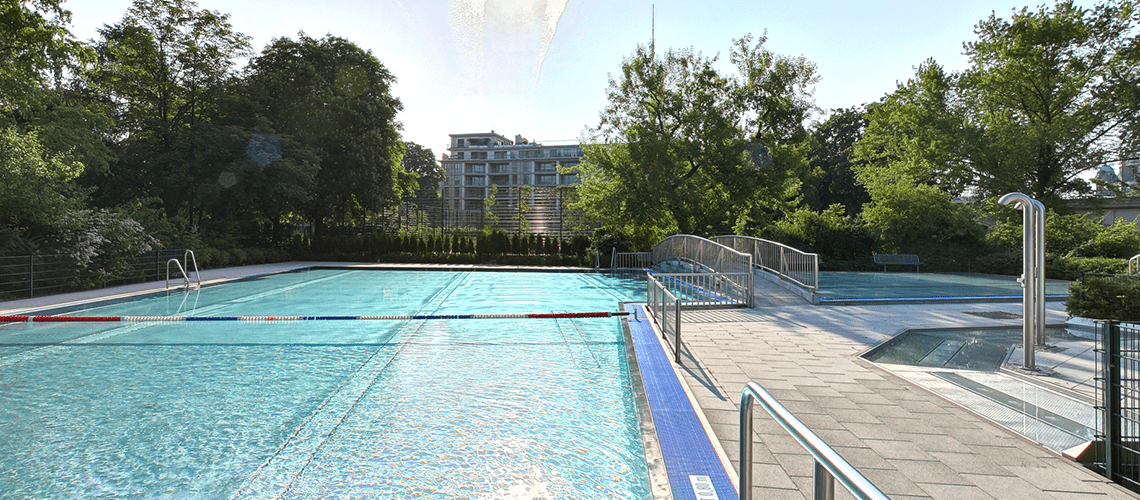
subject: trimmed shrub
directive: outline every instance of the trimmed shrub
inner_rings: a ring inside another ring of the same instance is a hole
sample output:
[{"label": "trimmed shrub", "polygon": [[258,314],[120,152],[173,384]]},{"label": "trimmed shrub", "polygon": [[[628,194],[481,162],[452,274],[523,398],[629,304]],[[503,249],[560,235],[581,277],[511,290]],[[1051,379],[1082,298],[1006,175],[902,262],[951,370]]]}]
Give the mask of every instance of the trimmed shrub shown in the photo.
[{"label": "trimmed shrub", "polygon": [[1095,319],[1101,319],[1136,322],[1140,320],[1140,277],[1124,275],[1086,274],[1070,285],[1068,300],[1066,304],[1068,312],[1071,316],[1078,316]]}]

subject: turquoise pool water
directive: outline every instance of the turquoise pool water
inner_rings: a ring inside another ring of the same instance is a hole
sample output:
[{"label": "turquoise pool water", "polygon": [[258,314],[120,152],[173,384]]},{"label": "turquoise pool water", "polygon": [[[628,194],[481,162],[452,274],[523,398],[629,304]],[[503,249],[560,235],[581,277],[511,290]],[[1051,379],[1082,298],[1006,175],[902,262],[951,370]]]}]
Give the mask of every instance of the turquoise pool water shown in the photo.
[{"label": "turquoise pool water", "polygon": [[[890,299],[932,299],[1021,297],[1022,289],[1015,276],[1005,276],[974,273],[877,272],[820,272],[818,293],[821,302]],[[1061,280],[1046,280],[1046,296],[1064,297],[1068,294],[1068,282]]]},{"label": "turquoise pool water", "polygon": [[[27,498],[98,497],[165,498],[649,498],[649,483],[619,318],[581,319],[251,322],[197,323],[10,324],[0,327],[0,448],[0,497]],[[614,311],[619,300],[644,300],[644,282],[590,274],[314,270],[280,275],[68,313],[76,315],[363,315],[520,313]]]}]

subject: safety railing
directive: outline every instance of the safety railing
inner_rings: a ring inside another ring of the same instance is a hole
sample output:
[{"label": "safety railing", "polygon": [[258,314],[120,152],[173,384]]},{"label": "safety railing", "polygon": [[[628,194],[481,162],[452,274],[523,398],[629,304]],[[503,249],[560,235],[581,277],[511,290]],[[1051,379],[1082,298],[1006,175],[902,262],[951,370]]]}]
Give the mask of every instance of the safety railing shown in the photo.
[{"label": "safety railing", "polygon": [[616,252],[615,248],[611,254],[611,269],[647,269],[652,267],[652,252]]},{"label": "safety railing", "polygon": [[754,266],[773,272],[783,279],[792,282],[813,292],[818,289],[819,269],[819,261],[818,254],[805,252],[780,243],[753,237],[734,235],[715,236],[711,240],[740,252],[750,255]]},{"label": "safety railing", "polygon": [[1110,479],[1135,491],[1140,488],[1140,406],[1140,331],[1140,325],[1110,320],[1096,320],[1096,349],[1096,407],[1098,411],[1097,426],[1097,438],[1105,444],[1097,450],[1094,465]]},{"label": "safety railing", "polygon": [[1140,253],[1130,258],[1128,262],[1128,273],[1130,276],[1135,275],[1140,272]]},{"label": "safety railing", "polygon": [[[752,268],[753,264],[751,256],[705,238],[692,235],[674,235],[666,238],[654,245],[651,254],[652,265],[659,268],[664,264],[672,264],[687,268],[694,273],[715,273],[723,276],[734,275],[746,275],[746,284],[742,284],[747,295],[747,300],[740,304],[751,308],[753,296],[753,281]],[[734,282],[740,278],[733,278]]]},{"label": "safety railing", "polygon": [[680,353],[681,349],[681,302],[668,288],[658,281],[658,276],[652,273],[646,273],[647,281],[647,301],[651,315],[668,341],[670,333],[673,335],[674,360],[677,364],[681,363]]},{"label": "safety railing", "polygon": [[806,426],[757,383],[749,382],[742,391],[739,417],[740,427],[739,500],[748,500],[752,499],[752,408],[754,402],[758,402],[776,422],[814,457],[814,500],[832,500],[834,496],[834,483],[836,478],[858,500],[890,500],[883,493]]},{"label": "safety railing", "polygon": [[681,303],[682,307],[693,308],[704,308],[748,306],[750,298],[751,273],[653,273],[657,278],[658,282],[672,293]]},{"label": "safety railing", "polygon": [[[168,290],[170,286],[170,266],[173,262],[184,281],[184,285],[187,289],[194,285],[201,286],[200,274],[196,263],[196,259],[192,251],[186,250],[183,256],[183,263],[176,258],[169,259],[166,264],[166,281],[165,286]],[[195,275],[196,282],[191,282],[187,272],[192,262]]]},{"label": "safety railing", "polygon": [[143,254],[131,259],[111,262],[99,256],[84,265],[77,264],[74,256],[59,254],[15,256],[0,257],[0,300],[30,298],[94,288],[163,280],[162,268],[167,259],[185,255],[183,249],[164,249]]}]

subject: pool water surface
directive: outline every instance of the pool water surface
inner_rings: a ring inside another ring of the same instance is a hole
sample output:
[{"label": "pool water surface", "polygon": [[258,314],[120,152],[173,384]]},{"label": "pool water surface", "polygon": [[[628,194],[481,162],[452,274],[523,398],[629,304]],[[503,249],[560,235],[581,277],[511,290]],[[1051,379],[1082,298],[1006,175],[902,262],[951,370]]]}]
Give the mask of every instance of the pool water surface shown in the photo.
[{"label": "pool water surface", "polygon": [[[649,498],[649,479],[619,318],[370,321],[220,322],[47,324],[19,323],[0,326],[0,450],[0,497],[23,498],[99,497],[178,498],[304,498],[338,496],[370,498]],[[644,300],[644,282],[592,274],[329,270],[289,273],[71,312],[75,315],[184,315],[205,316],[470,314],[616,311],[619,301]]]}]

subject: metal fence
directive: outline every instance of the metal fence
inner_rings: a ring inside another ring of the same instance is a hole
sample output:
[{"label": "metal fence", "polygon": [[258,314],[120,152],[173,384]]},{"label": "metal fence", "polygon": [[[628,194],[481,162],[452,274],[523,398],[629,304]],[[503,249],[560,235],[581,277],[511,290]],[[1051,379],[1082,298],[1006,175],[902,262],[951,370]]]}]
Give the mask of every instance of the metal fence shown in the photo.
[{"label": "metal fence", "polygon": [[680,351],[681,341],[680,335],[681,325],[681,301],[662,284],[653,273],[646,273],[647,281],[647,303],[654,320],[668,341],[670,332],[673,336],[674,359],[677,364],[681,363]]},{"label": "metal fence", "polygon": [[165,263],[170,258],[183,258],[185,249],[164,249],[146,253],[114,269],[97,259],[84,266],[76,265],[74,259],[67,255],[59,254],[0,257],[0,300],[21,299],[102,287],[161,280],[165,278]]},{"label": "metal fence", "polygon": [[818,254],[808,253],[780,243],[753,237],[734,235],[714,236],[711,240],[740,252],[750,255],[755,266],[775,273],[781,277],[813,292],[818,289],[819,267],[819,261]]},{"label": "metal fence", "polygon": [[647,269],[652,267],[652,252],[616,252],[615,248],[611,254],[611,269]]},{"label": "metal fence", "polygon": [[750,273],[654,273],[658,282],[680,301],[682,307],[691,308],[739,307],[750,305]]},{"label": "metal fence", "polygon": [[1140,491],[1140,324],[1105,320],[1096,322],[1097,338],[1096,356],[1097,360],[1097,407],[1098,411],[1097,436],[1105,445],[1099,450],[1096,464],[1108,478],[1135,491]]},{"label": "metal fence", "polygon": [[[714,283],[722,287],[720,293],[736,293],[740,290],[747,298],[735,304],[748,307],[752,306],[753,290],[752,257],[710,240],[692,235],[674,235],[666,238],[654,245],[651,254],[651,261],[654,266],[671,263],[691,269],[693,274],[702,273],[710,273],[719,276]],[[731,287],[724,284],[725,280],[732,283]]]}]

